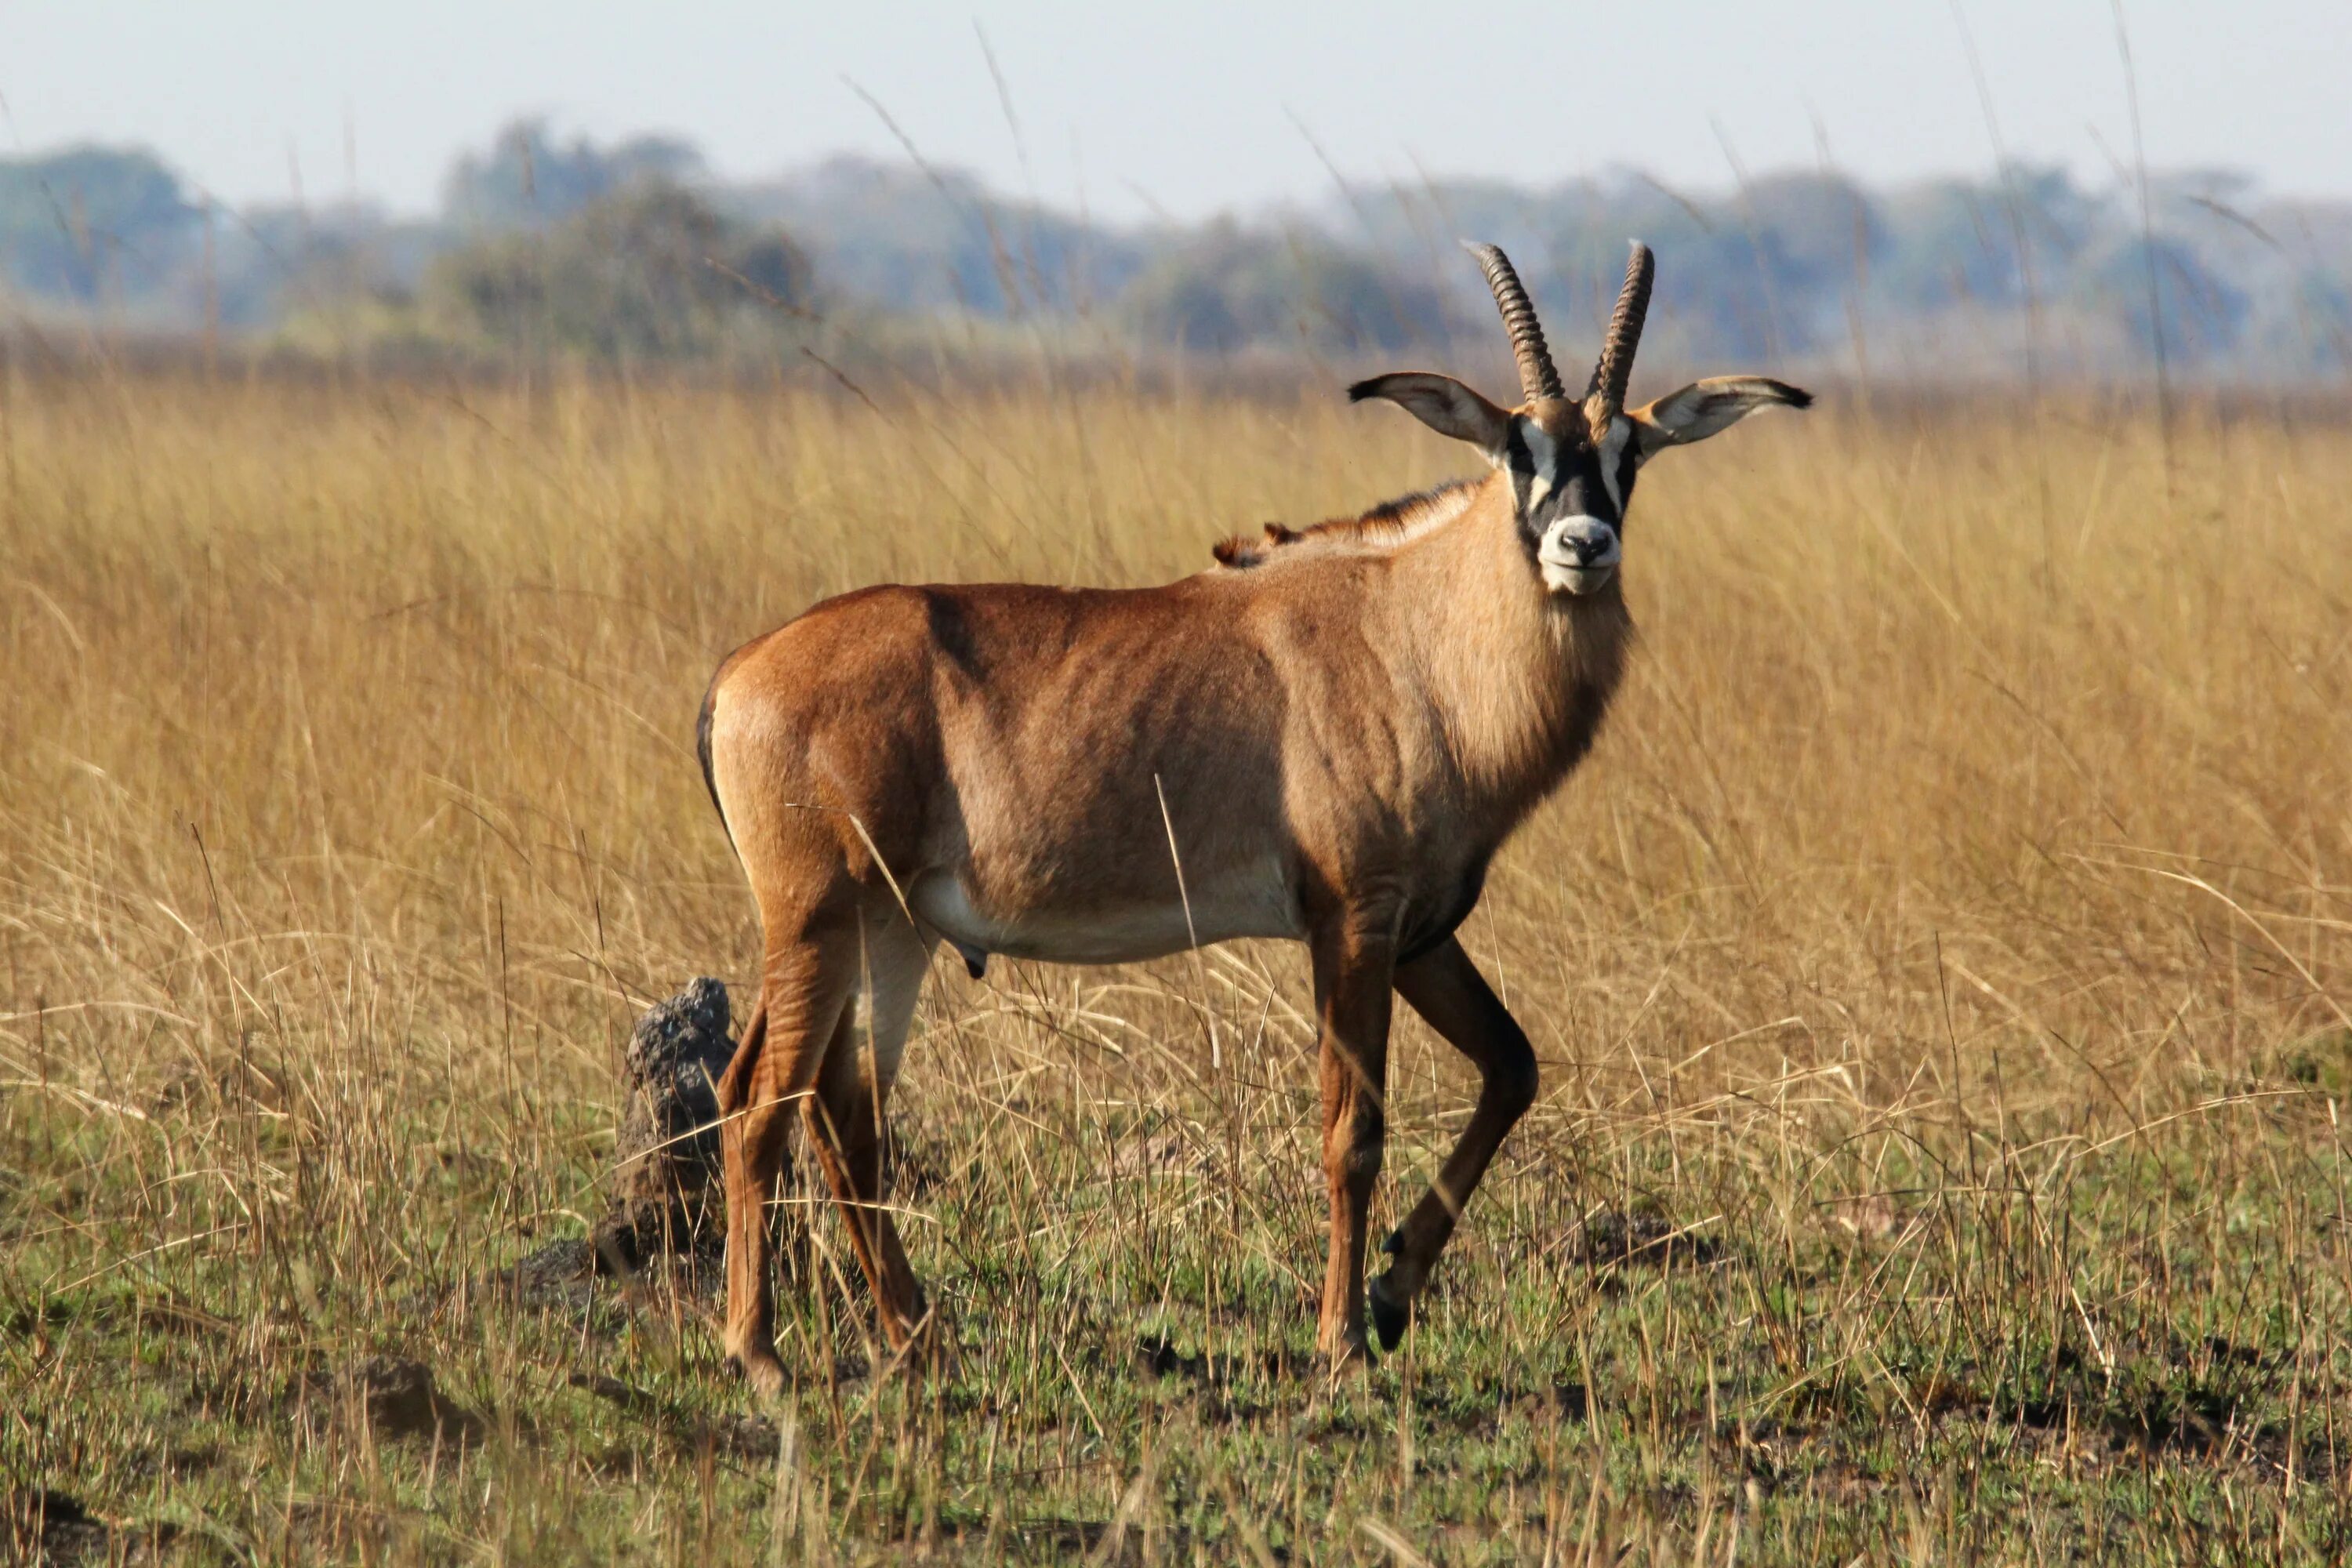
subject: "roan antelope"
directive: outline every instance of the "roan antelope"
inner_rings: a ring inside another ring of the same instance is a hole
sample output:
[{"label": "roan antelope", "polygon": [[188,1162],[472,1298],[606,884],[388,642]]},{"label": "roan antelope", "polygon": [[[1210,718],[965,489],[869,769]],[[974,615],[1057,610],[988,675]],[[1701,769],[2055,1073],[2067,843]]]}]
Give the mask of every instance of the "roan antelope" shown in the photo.
[{"label": "roan antelope", "polygon": [[[1618,574],[1624,510],[1642,465],[1663,448],[1710,437],[1759,407],[1809,404],[1805,391],[1759,376],[1705,379],[1630,412],[1622,402],[1650,293],[1654,261],[1638,243],[1595,369],[1581,400],[1567,398],[1527,294],[1500,249],[1473,246],[1507,327],[1526,400],[1508,411],[1441,374],[1388,374],[1350,387],[1350,399],[1384,398],[1484,453],[1496,470],[1344,520],[1219,548],[1220,567],[1158,588],[878,585],[829,600],[729,657],[709,687],[698,736],[706,779],[757,898],[764,935],[761,994],[720,1085],[728,1226],[727,1352],[763,1394],[778,1389],[767,1205],[797,1108],[869,1279],[889,1344],[903,1352],[927,1319],[922,1295],[883,1198],[880,1123],[931,952],[944,938],[979,975],[989,954],[1087,964],[1142,960],[1229,938],[1295,938],[1309,947],[1318,1026],[1330,1231],[1318,1342],[1336,1364],[1365,1360],[1367,1206],[1381,1163],[1392,991],[1471,1060],[1483,1079],[1474,1115],[1426,1193],[1385,1246],[1393,1261],[1368,1289],[1371,1326],[1393,1348],[1468,1196],[1538,1088],[1531,1047],[1455,939],[1497,848],[1588,752],[1622,672],[1631,631]],[[856,1042],[859,992],[866,998],[870,1055]]]}]

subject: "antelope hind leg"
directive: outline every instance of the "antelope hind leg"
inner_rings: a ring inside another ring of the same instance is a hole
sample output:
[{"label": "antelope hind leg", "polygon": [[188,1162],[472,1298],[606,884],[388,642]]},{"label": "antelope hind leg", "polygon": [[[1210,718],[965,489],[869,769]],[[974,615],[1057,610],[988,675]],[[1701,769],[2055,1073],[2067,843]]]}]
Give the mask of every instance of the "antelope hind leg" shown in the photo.
[{"label": "antelope hind leg", "polygon": [[[853,1008],[845,1011],[829,1046],[808,1112],[811,1139],[874,1295],[883,1335],[894,1352],[905,1353],[927,1319],[925,1300],[887,1205],[885,1162],[887,1108],[932,946],[911,931],[893,910],[868,920],[866,1030],[857,1029]],[[871,1049],[861,1049],[861,1033]]]},{"label": "antelope hind leg", "polygon": [[728,1300],[722,1340],[725,1353],[762,1397],[774,1396],[785,1381],[773,1340],[774,1277],[769,1208],[787,1146],[794,1102],[808,1097],[847,993],[852,973],[820,942],[804,942],[769,953],[761,999],[719,1087],[723,1178],[727,1212],[726,1265]]}]

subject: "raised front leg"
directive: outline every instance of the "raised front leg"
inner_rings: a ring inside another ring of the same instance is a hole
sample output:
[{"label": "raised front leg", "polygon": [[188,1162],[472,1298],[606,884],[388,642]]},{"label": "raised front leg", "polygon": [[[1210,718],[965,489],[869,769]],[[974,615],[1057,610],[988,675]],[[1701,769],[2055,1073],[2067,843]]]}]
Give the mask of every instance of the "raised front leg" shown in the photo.
[{"label": "raised front leg", "polygon": [[1438,948],[1395,970],[1395,988],[1432,1027],[1472,1061],[1481,1075],[1481,1089],[1472,1118],[1440,1169],[1431,1189],[1383,1246],[1395,1260],[1370,1286],[1370,1310],[1383,1350],[1393,1349],[1410,1322],[1413,1300],[1425,1284],[1465,1205],[1504,1138],[1534,1100],[1538,1085],[1537,1063],[1528,1041],[1455,939],[1450,938]]},{"label": "raised front leg", "polygon": [[1324,1153],[1330,1204],[1329,1247],[1318,1327],[1318,1345],[1336,1369],[1367,1361],[1363,1273],[1370,1201],[1383,1157],[1385,1080],[1393,963],[1393,939],[1391,924],[1342,916],[1311,940],[1320,1036],[1320,1073],[1324,1121]]}]

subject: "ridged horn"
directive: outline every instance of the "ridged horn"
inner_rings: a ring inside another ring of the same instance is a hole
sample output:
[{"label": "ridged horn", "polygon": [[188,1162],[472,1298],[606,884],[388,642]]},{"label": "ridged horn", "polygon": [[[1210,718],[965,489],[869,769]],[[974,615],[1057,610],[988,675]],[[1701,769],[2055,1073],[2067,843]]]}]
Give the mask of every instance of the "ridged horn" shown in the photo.
[{"label": "ridged horn", "polygon": [[1531,301],[1506,254],[1494,245],[1465,241],[1465,246],[1477,260],[1491,289],[1507,332],[1519,373],[1524,395],[1528,401],[1564,396],[1564,387],[1555,367]]},{"label": "ridged horn", "polygon": [[1654,276],[1654,258],[1647,246],[1633,240],[1624,279],[1586,397],[1601,396],[1604,406],[1612,415],[1622,409],[1651,296]]}]

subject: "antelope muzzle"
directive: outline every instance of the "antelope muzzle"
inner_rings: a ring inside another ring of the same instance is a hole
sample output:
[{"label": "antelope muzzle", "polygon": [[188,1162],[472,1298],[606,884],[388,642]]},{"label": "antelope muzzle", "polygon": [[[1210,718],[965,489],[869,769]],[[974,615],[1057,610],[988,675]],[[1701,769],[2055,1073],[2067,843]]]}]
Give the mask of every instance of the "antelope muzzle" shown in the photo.
[{"label": "antelope muzzle", "polygon": [[1588,514],[1559,518],[1546,527],[1537,552],[1545,584],[1551,592],[1578,595],[1594,593],[1607,584],[1614,576],[1622,554],[1618,529],[1607,521]]}]

